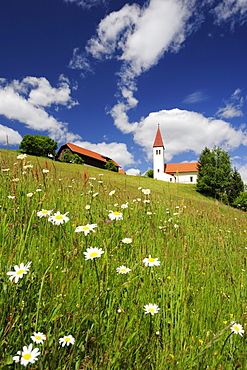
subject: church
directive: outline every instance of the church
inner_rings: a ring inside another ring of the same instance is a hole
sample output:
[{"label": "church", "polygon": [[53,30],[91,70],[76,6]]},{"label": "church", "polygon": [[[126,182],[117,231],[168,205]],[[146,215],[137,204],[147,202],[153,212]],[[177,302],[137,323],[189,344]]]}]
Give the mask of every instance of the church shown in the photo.
[{"label": "church", "polygon": [[169,182],[176,182],[188,184],[195,184],[197,181],[198,167],[197,169],[198,163],[170,163],[166,164],[164,163],[165,157],[165,150],[159,124],[153,146],[153,178],[156,179]]}]

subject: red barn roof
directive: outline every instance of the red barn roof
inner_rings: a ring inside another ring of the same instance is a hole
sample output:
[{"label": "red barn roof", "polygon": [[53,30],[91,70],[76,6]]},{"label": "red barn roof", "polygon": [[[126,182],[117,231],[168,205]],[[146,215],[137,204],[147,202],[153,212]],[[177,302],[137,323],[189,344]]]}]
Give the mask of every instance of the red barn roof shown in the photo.
[{"label": "red barn roof", "polygon": [[92,151],[90,150],[85,149],[79,146],[75,145],[71,143],[67,143],[63,145],[62,146],[59,151],[64,147],[66,147],[66,146],[70,148],[72,152],[78,153],[98,160],[106,163],[107,162],[110,160],[112,160],[115,166],[120,167],[116,162],[109,157],[108,157]]}]

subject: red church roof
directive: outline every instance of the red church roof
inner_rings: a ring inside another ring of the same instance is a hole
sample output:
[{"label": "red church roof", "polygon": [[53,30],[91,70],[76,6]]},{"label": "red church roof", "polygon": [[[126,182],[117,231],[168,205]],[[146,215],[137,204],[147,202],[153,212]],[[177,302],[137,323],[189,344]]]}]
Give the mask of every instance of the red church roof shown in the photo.
[{"label": "red church roof", "polygon": [[190,172],[198,172],[198,167],[197,169],[198,163],[169,163],[164,165],[164,172],[171,175],[172,174]]},{"label": "red church roof", "polygon": [[154,147],[164,147],[164,146],[161,133],[160,131],[159,124],[158,127],[155,139],[153,146]]}]

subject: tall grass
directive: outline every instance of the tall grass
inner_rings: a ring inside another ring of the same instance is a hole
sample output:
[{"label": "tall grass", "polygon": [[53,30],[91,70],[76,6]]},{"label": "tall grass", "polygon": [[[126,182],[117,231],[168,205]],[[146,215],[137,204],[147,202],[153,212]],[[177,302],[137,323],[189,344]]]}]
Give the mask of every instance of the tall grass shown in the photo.
[{"label": "tall grass", "polygon": [[[27,366],[31,369],[57,370],[62,369],[172,369],[215,370],[246,369],[246,335],[241,336],[232,332],[230,328],[234,320],[246,329],[247,296],[246,289],[247,219],[246,214],[198,195],[193,187],[180,184],[171,184],[140,177],[135,178],[80,165],[68,165],[31,157],[21,160],[16,160],[16,153],[1,151],[1,170],[1,176],[0,264],[1,268],[0,295],[1,312],[0,319],[1,344],[0,349],[0,369],[15,369],[24,368],[19,363],[15,364],[13,358],[23,347],[30,345],[32,333],[39,331],[47,335],[44,344],[34,344],[41,352],[36,362]],[[67,213],[69,221],[61,225],[54,225],[45,218],[39,218],[36,213],[42,209]],[[13,271],[13,266],[32,262],[30,269],[17,283],[9,281],[8,271]],[[104,252],[100,258],[85,260],[84,252],[90,247],[102,248]],[[96,223],[98,228],[86,235],[74,232],[77,226]],[[73,345],[62,347],[59,343],[59,338],[70,334],[76,339]],[[145,314],[144,306],[150,303],[157,304],[160,309],[156,315]],[[150,255],[160,261],[160,266],[146,267],[142,260]],[[123,212],[123,220],[111,221],[109,215],[110,210]],[[128,274],[119,274],[115,269],[122,265],[132,269]],[[122,240],[127,237],[132,239],[132,244],[125,244]],[[143,194],[142,189],[151,189],[150,195]],[[28,164],[33,164],[32,168],[22,168]],[[42,169],[48,169],[49,173],[43,173]],[[108,195],[114,189],[116,194]]]}]

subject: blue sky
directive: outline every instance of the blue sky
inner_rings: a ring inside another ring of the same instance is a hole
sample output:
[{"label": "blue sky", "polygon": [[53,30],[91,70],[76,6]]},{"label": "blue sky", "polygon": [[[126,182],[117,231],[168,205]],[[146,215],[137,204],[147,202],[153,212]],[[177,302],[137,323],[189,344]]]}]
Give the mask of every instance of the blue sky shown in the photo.
[{"label": "blue sky", "polygon": [[0,147],[7,148],[16,149],[25,134],[48,135],[57,141],[59,145],[70,142],[111,157],[131,174],[143,172],[152,167],[152,145],[159,122],[166,150],[165,155],[166,162],[177,162],[196,161],[204,147],[220,146],[231,154],[232,166],[237,168],[243,179],[247,184],[247,129],[246,124],[247,108],[247,75],[246,71],[247,51],[247,0],[148,0],[127,1],[121,0],[0,0]]}]

